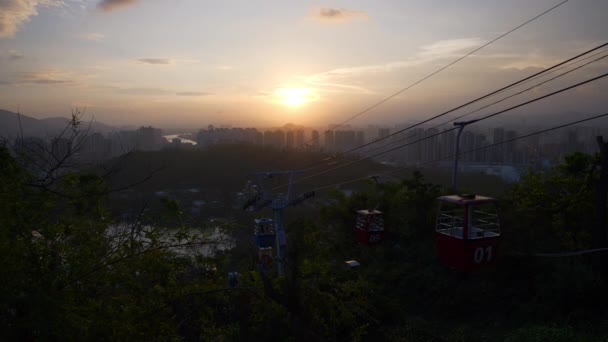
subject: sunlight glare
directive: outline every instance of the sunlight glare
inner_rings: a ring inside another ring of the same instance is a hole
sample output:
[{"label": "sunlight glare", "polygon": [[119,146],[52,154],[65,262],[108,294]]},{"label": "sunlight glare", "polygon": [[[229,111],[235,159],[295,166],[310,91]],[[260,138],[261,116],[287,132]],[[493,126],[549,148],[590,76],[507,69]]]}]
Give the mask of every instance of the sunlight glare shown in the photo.
[{"label": "sunlight glare", "polygon": [[278,88],[275,93],[281,102],[290,106],[297,107],[306,103],[314,101],[315,97],[311,89],[307,88]]}]

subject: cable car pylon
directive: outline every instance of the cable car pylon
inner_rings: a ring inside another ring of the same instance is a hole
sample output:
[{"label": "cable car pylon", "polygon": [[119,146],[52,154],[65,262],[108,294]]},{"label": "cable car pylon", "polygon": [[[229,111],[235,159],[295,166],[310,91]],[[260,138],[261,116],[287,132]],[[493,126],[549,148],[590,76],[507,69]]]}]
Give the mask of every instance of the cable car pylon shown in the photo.
[{"label": "cable car pylon", "polygon": [[[256,219],[254,232],[259,251],[260,258],[264,259],[262,265],[269,266],[268,258],[272,256],[272,236],[274,235],[274,244],[276,252],[277,266],[277,272],[280,277],[284,274],[285,250],[287,243],[285,230],[283,222],[283,210],[289,207],[297,205],[309,198],[315,195],[314,191],[303,193],[293,199],[291,196],[294,174],[299,174],[304,172],[304,170],[290,170],[286,171],[278,171],[256,172],[250,175],[258,177],[259,192],[244,205],[243,209],[247,210],[251,209],[259,211],[266,207],[272,208],[274,218]],[[264,180],[272,178],[281,175],[289,175],[287,194],[278,193],[272,193],[264,187]],[[272,230],[267,228],[272,223]]]}]

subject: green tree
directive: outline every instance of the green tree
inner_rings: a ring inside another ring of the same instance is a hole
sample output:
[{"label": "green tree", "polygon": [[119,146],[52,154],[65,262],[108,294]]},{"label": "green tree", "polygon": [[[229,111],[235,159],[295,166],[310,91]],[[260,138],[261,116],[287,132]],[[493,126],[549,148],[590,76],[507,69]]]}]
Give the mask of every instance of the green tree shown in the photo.
[{"label": "green tree", "polygon": [[177,249],[211,242],[206,237],[193,234],[182,227],[165,234],[166,230],[138,224],[123,226],[112,220],[102,205],[107,189],[102,179],[92,174],[65,173],[53,188],[35,186],[34,178],[16,162],[5,147],[0,147],[0,224],[0,310],[1,338],[8,340],[91,340],[95,339],[166,340],[179,337],[181,323],[175,320],[175,312],[181,307],[176,300],[191,291],[216,288],[220,279],[212,275],[206,278],[191,275],[198,265],[191,258],[176,254]]},{"label": "green tree", "polygon": [[508,225],[512,230],[511,241],[518,246],[526,246],[526,249],[538,252],[547,252],[581,250],[591,247],[591,235],[595,217],[593,197],[593,180],[596,176],[594,166],[597,157],[581,153],[575,153],[566,156],[564,162],[547,171],[526,173],[520,182],[514,185],[508,196],[507,201],[512,208],[510,213],[513,218]]}]

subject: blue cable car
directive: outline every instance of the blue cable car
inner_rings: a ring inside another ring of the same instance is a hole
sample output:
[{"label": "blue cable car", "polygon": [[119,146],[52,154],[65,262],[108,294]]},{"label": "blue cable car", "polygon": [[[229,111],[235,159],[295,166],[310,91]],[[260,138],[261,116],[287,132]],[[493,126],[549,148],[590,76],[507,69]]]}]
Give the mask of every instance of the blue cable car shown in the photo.
[{"label": "blue cable car", "polygon": [[273,247],[276,238],[276,234],[274,228],[274,223],[272,219],[268,218],[260,218],[254,220],[254,236],[256,244],[259,248]]}]

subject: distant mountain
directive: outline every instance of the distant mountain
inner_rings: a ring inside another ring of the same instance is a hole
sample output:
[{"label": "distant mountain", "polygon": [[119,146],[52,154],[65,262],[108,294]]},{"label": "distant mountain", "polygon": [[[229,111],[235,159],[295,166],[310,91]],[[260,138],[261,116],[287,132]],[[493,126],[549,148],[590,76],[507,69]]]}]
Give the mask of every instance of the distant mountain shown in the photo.
[{"label": "distant mountain", "polygon": [[[47,137],[54,136],[61,132],[69,123],[70,119],[62,117],[58,117],[39,119],[34,118],[21,114],[20,119],[17,113],[4,110],[0,110],[0,137],[10,139],[15,138],[21,135],[20,130],[20,121],[24,137]],[[107,132],[115,129],[114,127],[98,122],[91,123],[91,132]],[[84,121],[82,125],[83,129],[89,128],[89,122]]]}]

